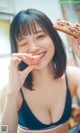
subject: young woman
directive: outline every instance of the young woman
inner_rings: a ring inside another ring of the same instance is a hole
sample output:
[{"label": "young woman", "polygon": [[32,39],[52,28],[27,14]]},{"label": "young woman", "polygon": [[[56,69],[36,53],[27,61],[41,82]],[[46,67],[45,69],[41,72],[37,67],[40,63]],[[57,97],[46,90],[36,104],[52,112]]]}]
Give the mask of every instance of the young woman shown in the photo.
[{"label": "young woman", "polygon": [[45,133],[43,132],[52,133],[68,133],[68,121],[71,115],[71,111],[72,99],[74,95],[78,95],[77,96],[80,101],[80,68],[68,66],[66,66],[66,56],[65,51],[62,40],[60,38],[56,30],[54,30],[54,26],[47,16],[41,12],[37,10],[33,9],[29,9],[25,11],[20,11],[14,18],[11,24],[10,31],[11,46],[12,52],[11,62],[9,68],[9,83],[6,90],[5,104],[1,122],[1,124],[6,125],[8,125],[8,133],[17,133],[40,132]]}]

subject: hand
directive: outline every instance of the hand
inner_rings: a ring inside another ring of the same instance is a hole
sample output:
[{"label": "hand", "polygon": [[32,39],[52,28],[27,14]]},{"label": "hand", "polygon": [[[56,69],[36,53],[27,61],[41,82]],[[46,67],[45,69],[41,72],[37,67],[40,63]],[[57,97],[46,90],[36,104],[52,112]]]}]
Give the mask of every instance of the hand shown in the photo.
[{"label": "hand", "polygon": [[[18,94],[18,93],[20,89],[24,83],[25,79],[28,75],[35,67],[36,66],[33,64],[37,64],[39,61],[39,57],[35,59],[33,59],[33,57],[28,54],[20,53],[14,53],[16,54],[12,54],[11,61],[11,63],[9,67],[9,87],[8,92],[14,93]],[[21,61],[23,61],[28,64],[30,65],[25,69],[26,70],[20,71],[18,69],[18,65],[19,65]],[[27,60],[28,58],[28,62]],[[30,63],[29,61],[30,59]]]},{"label": "hand", "polygon": [[75,54],[80,58],[80,37],[76,38],[72,37],[72,45],[71,43],[72,47],[72,48]]}]

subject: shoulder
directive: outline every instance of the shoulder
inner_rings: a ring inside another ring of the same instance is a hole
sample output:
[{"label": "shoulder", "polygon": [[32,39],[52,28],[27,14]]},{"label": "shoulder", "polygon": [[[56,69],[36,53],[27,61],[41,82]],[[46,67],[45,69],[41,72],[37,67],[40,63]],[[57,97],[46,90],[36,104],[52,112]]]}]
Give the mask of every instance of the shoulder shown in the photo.
[{"label": "shoulder", "polygon": [[67,66],[66,70],[68,81],[69,87],[72,93],[72,95],[75,95],[76,94],[76,90],[79,85],[80,87],[80,68],[75,66]]},{"label": "shoulder", "polygon": [[67,66],[67,67],[66,71],[69,79],[70,80],[74,81],[75,85],[79,85],[77,84],[80,83],[80,68],[75,66]]}]

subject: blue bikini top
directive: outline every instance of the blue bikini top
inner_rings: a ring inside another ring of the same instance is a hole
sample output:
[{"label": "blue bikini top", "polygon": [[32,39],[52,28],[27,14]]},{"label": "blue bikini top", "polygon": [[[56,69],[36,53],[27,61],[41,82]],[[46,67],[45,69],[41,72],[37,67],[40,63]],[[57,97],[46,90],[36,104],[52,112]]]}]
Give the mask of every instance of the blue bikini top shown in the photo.
[{"label": "blue bikini top", "polygon": [[66,89],[66,97],[64,110],[62,116],[57,122],[49,124],[44,124],[37,119],[30,109],[26,101],[25,100],[24,95],[22,89],[20,89],[23,100],[23,102],[19,111],[18,112],[18,126],[21,130],[28,131],[26,130],[30,131],[28,130],[38,131],[42,131],[42,130],[44,131],[50,129],[54,129],[58,127],[63,124],[70,118],[72,110],[71,106],[72,102],[70,92],[68,86],[67,76],[65,72]]}]

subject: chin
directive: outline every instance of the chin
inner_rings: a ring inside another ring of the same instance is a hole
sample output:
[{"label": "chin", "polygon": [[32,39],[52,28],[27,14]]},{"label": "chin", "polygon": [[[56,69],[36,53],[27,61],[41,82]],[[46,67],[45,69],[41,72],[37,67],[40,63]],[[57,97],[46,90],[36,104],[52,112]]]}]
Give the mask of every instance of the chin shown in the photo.
[{"label": "chin", "polygon": [[36,65],[35,69],[40,70],[46,67],[42,65]]},{"label": "chin", "polygon": [[39,70],[43,69],[49,65],[50,64],[46,62],[44,63],[40,63],[35,66],[35,69]]},{"label": "chin", "polygon": [[39,66],[34,68],[37,70],[40,70],[46,68],[42,66]]},{"label": "chin", "polygon": [[48,66],[52,63],[53,56],[50,58],[43,58],[35,67],[35,69],[39,70],[42,69],[46,68]]}]

